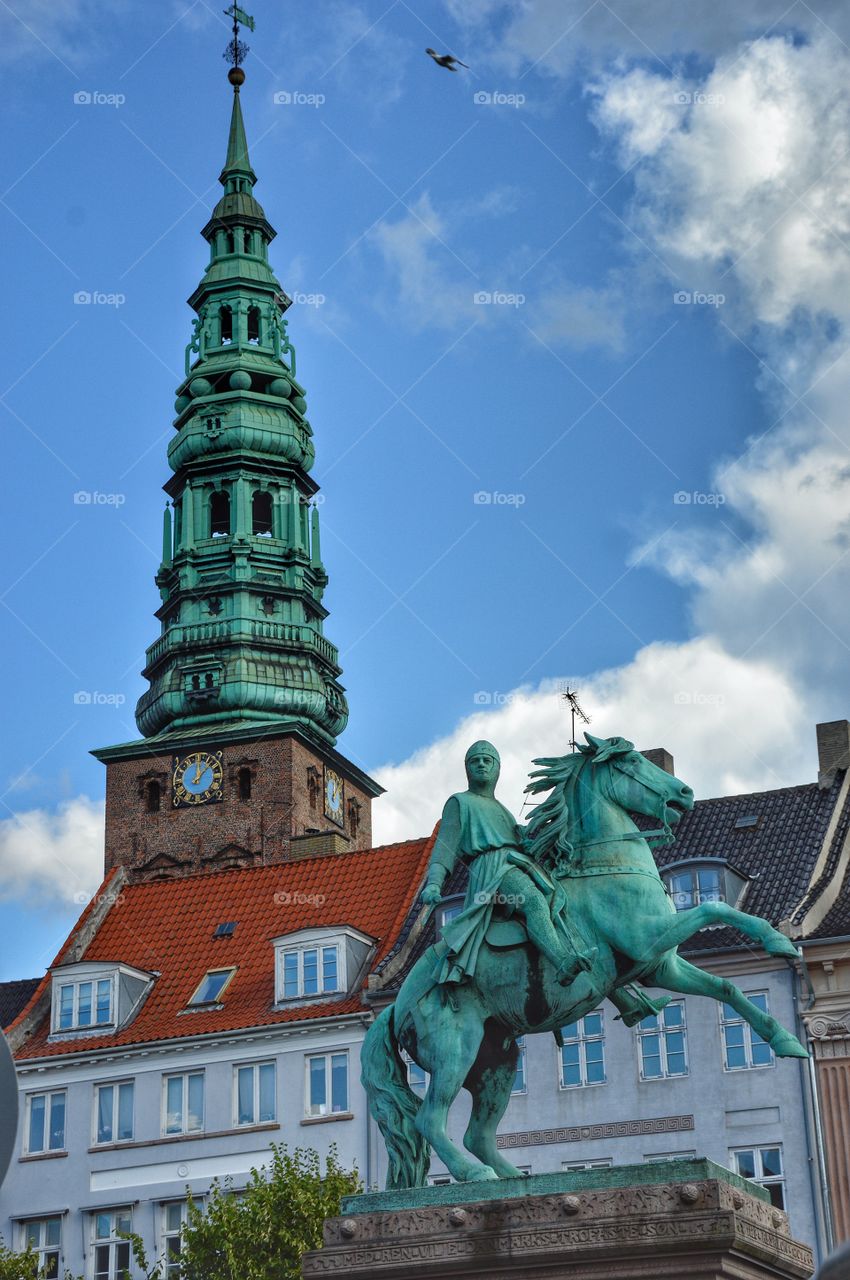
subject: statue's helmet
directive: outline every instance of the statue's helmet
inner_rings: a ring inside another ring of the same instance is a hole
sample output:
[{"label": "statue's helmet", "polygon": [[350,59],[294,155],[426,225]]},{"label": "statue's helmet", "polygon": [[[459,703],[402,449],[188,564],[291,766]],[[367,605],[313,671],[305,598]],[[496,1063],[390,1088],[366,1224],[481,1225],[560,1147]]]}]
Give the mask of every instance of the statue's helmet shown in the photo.
[{"label": "statue's helmet", "polygon": [[473,757],[479,755],[487,755],[494,759],[498,766],[501,762],[499,753],[493,744],[485,740],[478,740],[469,747],[465,755],[465,764]]}]

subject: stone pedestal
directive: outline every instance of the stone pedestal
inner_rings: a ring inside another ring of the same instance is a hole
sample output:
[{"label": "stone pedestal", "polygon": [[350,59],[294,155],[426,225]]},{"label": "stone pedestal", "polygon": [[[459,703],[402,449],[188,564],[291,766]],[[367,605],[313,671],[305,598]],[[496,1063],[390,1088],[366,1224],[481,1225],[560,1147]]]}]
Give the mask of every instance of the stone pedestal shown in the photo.
[{"label": "stone pedestal", "polygon": [[324,1247],[304,1255],[304,1280],[334,1275],[354,1280],[484,1280],[505,1276],[516,1280],[714,1280],[808,1280],[814,1269],[811,1249],[791,1238],[785,1214],[774,1208],[763,1190],[706,1160],[679,1160],[655,1164],[448,1186],[347,1197],[340,1217],[325,1222]]}]

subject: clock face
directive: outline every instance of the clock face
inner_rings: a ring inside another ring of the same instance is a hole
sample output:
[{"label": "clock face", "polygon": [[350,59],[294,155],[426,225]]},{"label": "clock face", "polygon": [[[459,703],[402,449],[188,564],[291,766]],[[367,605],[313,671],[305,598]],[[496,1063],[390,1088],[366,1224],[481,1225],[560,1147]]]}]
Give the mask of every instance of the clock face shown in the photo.
[{"label": "clock face", "polygon": [[193,806],[223,799],[223,779],[222,752],[199,751],[183,757],[174,757],[173,766],[173,803],[175,807]]},{"label": "clock face", "polygon": [[324,804],[326,816],[341,826],[343,825],[343,782],[339,775],[330,768],[326,768],[324,776]]}]

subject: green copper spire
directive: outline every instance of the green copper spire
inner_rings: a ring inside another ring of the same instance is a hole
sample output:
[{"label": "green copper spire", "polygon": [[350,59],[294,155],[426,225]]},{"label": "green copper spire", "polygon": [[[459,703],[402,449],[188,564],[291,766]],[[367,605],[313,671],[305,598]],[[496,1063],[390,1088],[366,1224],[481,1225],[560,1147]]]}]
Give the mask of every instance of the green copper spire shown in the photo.
[{"label": "green copper spire", "polygon": [[309,475],[315,456],[304,390],[296,379],[295,352],[288,336],[285,314],[290,302],[268,262],[268,247],[276,234],[252,191],[257,180],[250,163],[240,100],[243,49],[234,20],[234,40],[228,48],[234,94],[225,165],[219,177],[224,190],[202,234],[210,246],[210,261],[189,302],[196,314],[185,360],[185,378],[177,389],[175,433],[167,450],[173,473],[165,488],[174,512],[163,523],[163,558],[156,580],[161,593],[160,636],[149,648],[143,674],[151,684],[135,710],[139,730],[148,738],[198,731],[298,728],[319,743],[333,745],[348,717],[336,647],[324,636],[326,573],[321,559],[315,483]]}]

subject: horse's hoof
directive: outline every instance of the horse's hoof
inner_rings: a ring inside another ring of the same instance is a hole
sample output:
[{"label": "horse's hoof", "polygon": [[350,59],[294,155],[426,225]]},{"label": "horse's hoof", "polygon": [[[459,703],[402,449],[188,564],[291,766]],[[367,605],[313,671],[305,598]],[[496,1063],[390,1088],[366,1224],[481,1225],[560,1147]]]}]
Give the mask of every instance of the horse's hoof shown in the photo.
[{"label": "horse's hoof", "polygon": [[783,957],[794,960],[799,960],[799,954],[797,949],[791,940],[781,935],[776,938],[768,939],[764,944],[765,951],[770,955]]},{"label": "horse's hoof", "polygon": [[488,1165],[481,1165],[480,1167],[474,1168],[463,1181],[474,1182],[494,1180],[498,1180],[498,1176],[494,1169]]},{"label": "horse's hoof", "polygon": [[786,1057],[809,1058],[808,1052],[796,1037],[783,1029],[774,1036],[768,1042],[776,1056]]}]

